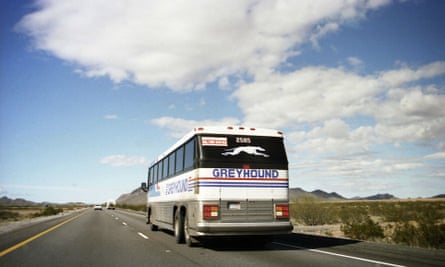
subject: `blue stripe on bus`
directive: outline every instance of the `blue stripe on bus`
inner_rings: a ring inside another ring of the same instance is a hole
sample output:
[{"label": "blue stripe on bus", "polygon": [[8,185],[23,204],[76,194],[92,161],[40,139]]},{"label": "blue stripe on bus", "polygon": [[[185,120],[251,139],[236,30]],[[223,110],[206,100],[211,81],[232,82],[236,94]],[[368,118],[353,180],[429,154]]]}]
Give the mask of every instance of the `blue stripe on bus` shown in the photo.
[{"label": "blue stripe on bus", "polygon": [[265,183],[245,182],[199,182],[198,186],[201,187],[268,187],[281,188],[285,188],[289,187],[287,182],[283,183]]}]

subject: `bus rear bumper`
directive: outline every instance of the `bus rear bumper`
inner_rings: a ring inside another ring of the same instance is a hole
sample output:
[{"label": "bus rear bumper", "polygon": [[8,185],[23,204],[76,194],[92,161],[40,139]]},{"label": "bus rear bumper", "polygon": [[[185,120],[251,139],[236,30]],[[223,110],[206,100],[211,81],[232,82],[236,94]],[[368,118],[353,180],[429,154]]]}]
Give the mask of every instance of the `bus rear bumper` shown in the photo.
[{"label": "bus rear bumper", "polygon": [[227,236],[250,235],[273,235],[286,234],[290,233],[293,229],[292,223],[288,222],[261,223],[208,223],[206,222],[202,223],[198,223],[196,229],[190,229],[191,235],[196,236]]}]

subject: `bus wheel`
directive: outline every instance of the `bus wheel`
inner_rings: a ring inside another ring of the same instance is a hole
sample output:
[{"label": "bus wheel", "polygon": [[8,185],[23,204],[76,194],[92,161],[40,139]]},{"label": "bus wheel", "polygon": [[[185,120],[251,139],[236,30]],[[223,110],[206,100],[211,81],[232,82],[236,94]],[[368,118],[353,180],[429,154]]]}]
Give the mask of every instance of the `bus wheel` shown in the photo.
[{"label": "bus wheel", "polygon": [[146,223],[151,223],[151,231],[158,231],[158,226],[154,224],[154,220],[153,222],[151,211],[148,217],[148,222]]},{"label": "bus wheel", "polygon": [[150,216],[150,211],[148,211],[147,214],[146,224],[150,224],[151,222],[151,217],[150,219],[151,214]]},{"label": "bus wheel", "polygon": [[189,247],[193,247],[194,245],[194,241],[190,234],[189,227],[188,217],[186,213],[185,217],[184,226],[184,234],[185,242]]},{"label": "bus wheel", "polygon": [[184,217],[181,213],[179,209],[177,209],[175,213],[174,232],[175,238],[177,243],[184,243]]}]

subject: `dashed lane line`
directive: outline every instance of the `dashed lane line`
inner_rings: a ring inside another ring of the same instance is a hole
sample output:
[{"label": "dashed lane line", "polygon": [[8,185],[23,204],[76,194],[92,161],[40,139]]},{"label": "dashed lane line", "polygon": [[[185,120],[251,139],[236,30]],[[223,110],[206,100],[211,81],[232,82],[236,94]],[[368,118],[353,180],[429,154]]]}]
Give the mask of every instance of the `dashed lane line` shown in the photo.
[{"label": "dashed lane line", "polygon": [[138,232],[138,235],[145,239],[149,239],[149,237],[140,232]]}]

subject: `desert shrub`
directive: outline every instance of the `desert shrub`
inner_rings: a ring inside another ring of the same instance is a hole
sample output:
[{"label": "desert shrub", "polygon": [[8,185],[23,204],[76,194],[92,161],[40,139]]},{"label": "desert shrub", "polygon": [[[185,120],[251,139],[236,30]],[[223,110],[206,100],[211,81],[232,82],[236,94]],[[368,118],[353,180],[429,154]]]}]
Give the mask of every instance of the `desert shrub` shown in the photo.
[{"label": "desert shrub", "polygon": [[392,240],[396,243],[405,244],[411,246],[429,247],[438,248],[445,248],[445,224],[441,224],[425,223],[426,222],[421,223],[417,226],[412,223],[408,222],[396,224],[394,231],[392,235]]},{"label": "desert shrub", "polygon": [[368,218],[368,208],[362,205],[354,205],[348,204],[350,205],[342,205],[338,213],[338,215],[342,223],[347,224],[356,223],[360,223],[364,221]]},{"label": "desert shrub", "polygon": [[60,208],[56,208],[51,206],[47,206],[47,207],[38,213],[36,213],[35,212],[34,217],[45,216],[49,216],[58,214],[64,211]]},{"label": "desert shrub", "polygon": [[445,216],[444,206],[443,202],[414,201],[406,201],[404,202],[386,202],[380,204],[380,214],[386,222],[406,222],[422,220],[433,221],[441,219]]},{"label": "desert shrub", "polygon": [[422,223],[430,223],[434,224],[434,223],[442,218],[441,210],[436,207],[433,205],[429,205],[426,203],[427,205],[425,205],[417,210],[416,216],[416,220]]},{"label": "desert shrub", "polygon": [[373,240],[384,237],[384,233],[383,229],[379,224],[375,222],[370,218],[368,217],[365,221],[361,222],[350,222],[342,225],[340,229],[344,232],[345,236],[355,239],[364,240]]},{"label": "desert shrub", "polygon": [[17,220],[20,216],[20,214],[16,212],[6,211],[0,211],[0,220]]},{"label": "desert shrub", "polygon": [[320,225],[333,223],[337,222],[335,214],[328,203],[322,201],[314,197],[303,197],[296,200],[294,204],[291,207],[291,215],[294,219],[307,225]]}]

